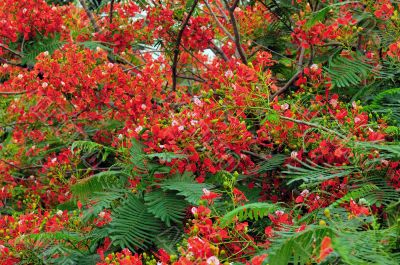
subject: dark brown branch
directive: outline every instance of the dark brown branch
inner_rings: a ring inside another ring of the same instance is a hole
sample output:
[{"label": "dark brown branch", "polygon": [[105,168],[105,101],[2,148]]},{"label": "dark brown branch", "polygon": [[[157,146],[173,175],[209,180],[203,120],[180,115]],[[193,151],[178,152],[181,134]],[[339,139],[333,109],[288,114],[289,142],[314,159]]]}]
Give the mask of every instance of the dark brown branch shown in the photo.
[{"label": "dark brown branch", "polygon": [[210,47],[209,47],[216,55],[220,55],[224,61],[229,61],[229,59],[222,49],[217,46],[214,42],[210,41]]},{"label": "dark brown branch", "polygon": [[228,9],[230,20],[234,33],[234,39],[237,50],[239,54],[239,56],[242,62],[247,65],[247,59],[244,51],[241,45],[240,35],[236,20],[234,13],[235,10],[239,2],[239,0],[235,0],[235,1],[232,6],[229,6],[227,0],[224,0],[225,3]]},{"label": "dark brown branch", "polygon": [[[237,6],[240,0],[235,0],[235,1],[230,8],[230,9],[234,10]],[[228,4],[227,5],[228,7]]]},{"label": "dark brown branch", "polygon": [[204,83],[205,82],[207,82],[204,79],[193,76],[188,76],[178,75],[176,76],[182,79],[191,80]]},{"label": "dark brown branch", "polygon": [[172,71],[172,80],[173,84],[172,85],[172,90],[174,91],[176,90],[177,82],[177,69],[179,54],[179,49],[181,44],[181,40],[185,29],[189,22],[190,18],[192,15],[197,5],[198,1],[199,0],[194,0],[194,1],[190,10],[186,18],[183,23],[181,28],[178,34],[176,41],[174,52],[173,62],[171,67]]},{"label": "dark brown branch", "polygon": [[100,31],[100,30],[92,13],[87,6],[85,0],[79,0],[79,1],[86,13],[96,33]]},{"label": "dark brown branch", "polygon": [[300,53],[299,59],[297,64],[298,70],[295,75],[292,76],[292,77],[285,85],[272,95],[269,97],[270,101],[272,101],[272,100],[286,91],[298,77],[303,71],[303,62],[305,53],[305,49],[306,48],[302,47]]},{"label": "dark brown branch", "polygon": [[298,77],[302,72],[302,70],[301,70],[297,72],[296,73],[296,74],[292,76],[292,77],[285,85],[272,95],[270,97],[270,101],[272,101],[272,100],[286,91]]},{"label": "dark brown branch", "polygon": [[113,13],[114,3],[115,0],[111,0],[110,7],[109,20],[109,24],[112,24],[113,17]]}]

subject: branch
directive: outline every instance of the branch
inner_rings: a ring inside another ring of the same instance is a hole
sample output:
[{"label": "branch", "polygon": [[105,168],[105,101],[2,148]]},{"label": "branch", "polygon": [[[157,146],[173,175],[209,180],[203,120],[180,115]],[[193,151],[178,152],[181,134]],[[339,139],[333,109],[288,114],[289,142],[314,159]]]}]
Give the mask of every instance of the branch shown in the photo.
[{"label": "branch", "polygon": [[79,0],[79,1],[86,13],[96,33],[98,33],[100,30],[96,22],[92,13],[87,6],[85,0]]},{"label": "branch", "polygon": [[12,53],[20,57],[22,57],[21,53],[20,53],[9,48],[5,45],[1,43],[0,42],[0,47],[6,50],[7,50]]},{"label": "branch", "polygon": [[[286,28],[292,32],[293,32],[293,30],[290,25],[288,25],[284,19],[276,13],[272,11],[270,7],[263,2],[265,1],[261,0],[258,0],[259,4],[260,2],[262,6],[263,6],[270,12],[280,21],[281,21]],[[279,5],[278,8],[280,8]]]},{"label": "branch", "polygon": [[240,42],[240,36],[239,31],[237,25],[236,19],[235,18],[234,11],[237,6],[239,2],[239,0],[235,0],[234,4],[231,6],[230,7],[227,1],[228,0],[224,0],[225,3],[228,9],[230,18],[230,21],[232,25],[234,33],[234,39],[237,50],[239,54],[239,56],[242,62],[247,65],[247,59],[243,49]]},{"label": "branch", "polygon": [[294,75],[292,77],[285,85],[272,95],[270,97],[270,101],[271,101],[276,97],[280,95],[286,91],[298,77],[302,72],[302,70],[300,70]]},{"label": "branch", "polygon": [[250,151],[244,150],[242,150],[241,153],[252,156],[259,159],[264,161],[268,161],[269,159],[266,158],[266,157],[256,153]]},{"label": "branch", "polygon": [[206,82],[204,79],[198,77],[192,76],[188,76],[178,75],[176,76],[182,79],[191,80],[203,83]]},{"label": "branch", "polygon": [[334,134],[343,139],[344,139],[347,137],[342,134],[328,128],[321,126],[321,125],[308,122],[300,120],[298,120],[283,116],[280,115],[280,118],[286,120],[294,122],[298,124],[301,124],[316,128],[323,130],[330,133]]},{"label": "branch", "polygon": [[0,95],[18,95],[27,93],[29,91],[23,90],[25,91],[14,92],[0,91]]},{"label": "branch", "polygon": [[271,101],[276,97],[280,95],[286,91],[298,77],[303,71],[303,63],[305,51],[305,49],[306,48],[302,47],[300,53],[299,60],[297,64],[298,68],[298,70],[295,75],[292,76],[292,77],[285,85],[272,95],[270,97],[270,101]]},{"label": "branch", "polygon": [[19,63],[12,62],[0,57],[0,61],[10,65],[15,66],[22,68],[28,68],[28,66],[27,65],[23,65]]},{"label": "branch", "polygon": [[221,14],[227,22],[228,20],[229,22],[229,19],[226,15],[224,10],[222,8],[218,3],[219,2],[216,2],[214,3],[216,7],[217,7]]},{"label": "branch", "polygon": [[113,13],[114,3],[115,0],[111,0],[110,7],[109,20],[109,24],[112,24],[113,17]]},{"label": "branch", "polygon": [[211,8],[207,0],[204,1],[204,2],[207,8],[211,14],[215,21],[218,25],[228,37],[230,39],[233,41],[235,41],[234,37],[232,35],[219,20],[218,18]]},{"label": "branch", "polygon": [[305,48],[303,47],[301,47],[301,49],[299,59],[297,66],[298,66],[298,70],[302,69],[304,57],[305,52]]},{"label": "branch", "polygon": [[229,59],[222,49],[215,44],[214,42],[210,41],[210,45],[211,44],[209,48],[217,55],[217,54],[221,56],[223,60],[227,62],[228,60],[229,62]]},{"label": "branch", "polygon": [[[240,0],[235,0],[235,1],[230,8],[231,10],[235,10],[235,9],[237,6]],[[227,5],[228,7],[228,4]]]},{"label": "branch", "polygon": [[198,1],[199,0],[194,0],[194,1],[190,10],[184,22],[183,23],[181,28],[178,34],[175,46],[174,52],[173,63],[171,67],[172,71],[172,82],[173,82],[172,86],[172,90],[175,91],[176,90],[177,82],[177,69],[179,53],[179,48],[181,44],[181,40],[185,29],[197,5]]}]

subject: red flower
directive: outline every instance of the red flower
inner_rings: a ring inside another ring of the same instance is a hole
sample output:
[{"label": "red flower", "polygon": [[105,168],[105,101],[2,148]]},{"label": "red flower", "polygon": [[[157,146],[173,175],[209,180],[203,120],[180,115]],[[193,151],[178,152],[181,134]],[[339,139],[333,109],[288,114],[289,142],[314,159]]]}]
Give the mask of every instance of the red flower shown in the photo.
[{"label": "red flower", "polygon": [[350,202],[350,210],[353,216],[368,215],[370,214],[370,212],[368,208],[363,206],[361,206],[356,203],[352,200]]},{"label": "red flower", "polygon": [[322,262],[333,250],[331,242],[331,238],[326,236],[327,237],[324,237],[321,243],[320,250],[320,254],[317,260],[318,262]]},{"label": "red flower", "polygon": [[202,200],[207,200],[208,202],[208,204],[212,204],[216,198],[220,197],[222,195],[217,193],[207,190],[209,189],[204,188],[203,191],[203,195],[201,197]]}]

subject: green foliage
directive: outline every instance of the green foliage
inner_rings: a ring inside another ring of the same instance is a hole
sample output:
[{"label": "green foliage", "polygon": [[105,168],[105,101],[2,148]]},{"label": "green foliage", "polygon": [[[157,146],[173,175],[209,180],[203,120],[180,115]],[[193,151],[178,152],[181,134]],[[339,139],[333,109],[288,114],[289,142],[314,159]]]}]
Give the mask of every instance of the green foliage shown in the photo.
[{"label": "green foliage", "polygon": [[[114,190],[110,190],[102,192],[95,192],[91,194],[90,198],[87,199],[86,204],[90,205],[90,209],[84,210],[82,218],[84,222],[86,222],[94,217],[97,217],[98,215],[102,210],[111,208],[111,206],[116,205],[118,205],[119,200],[125,196],[126,190],[116,190],[112,189]],[[94,202],[93,206],[92,202]]]},{"label": "green foliage", "polygon": [[197,205],[200,199],[203,194],[203,189],[205,188],[211,190],[214,186],[211,184],[203,183],[199,183],[195,181],[192,175],[188,174],[179,175],[169,179],[164,180],[163,182],[159,184],[161,188],[162,190],[166,191],[170,190],[177,191],[177,194],[185,197],[185,198],[189,203]]},{"label": "green foliage", "polygon": [[150,159],[154,158],[158,158],[167,162],[171,162],[174,159],[181,159],[186,158],[186,155],[172,153],[170,152],[166,152],[162,153],[154,153],[146,155],[146,157],[150,158]]},{"label": "green foliage", "polygon": [[382,91],[375,95],[372,101],[369,105],[364,108],[367,111],[372,111],[376,113],[385,115],[389,117],[398,125],[400,124],[400,88],[393,88],[391,89],[387,89]]},{"label": "green foliage", "polygon": [[220,219],[220,223],[221,227],[225,227],[236,220],[241,221],[248,219],[253,220],[257,220],[262,218],[273,212],[281,208],[277,204],[257,202],[255,203],[245,204],[245,205],[238,207],[231,211],[227,213]]},{"label": "green foliage", "polygon": [[380,189],[375,185],[371,184],[365,184],[359,188],[349,191],[346,195],[334,202],[335,203],[330,204],[329,208],[334,208],[338,206],[343,203],[348,202],[351,200],[355,200],[361,198],[363,198],[371,194],[371,192],[378,190]]},{"label": "green foliage", "polygon": [[354,85],[358,85],[361,81],[365,79],[371,74],[379,74],[375,71],[373,71],[373,65],[367,63],[366,60],[357,55],[355,58],[349,59],[341,56],[337,56],[329,59],[329,66],[324,68],[331,78],[332,85],[339,87],[346,87]]},{"label": "green foliage", "polygon": [[271,247],[267,251],[268,256],[267,260],[268,264],[278,265],[297,264],[306,264],[311,261],[314,253],[314,249],[319,249],[322,241],[325,236],[332,237],[333,233],[332,229],[328,227],[318,226],[313,225],[300,232],[292,231],[283,231],[279,232],[279,237],[273,240]]},{"label": "green foliage", "polygon": [[357,171],[357,167],[353,166],[333,166],[327,164],[323,166],[314,164],[313,163],[309,164],[301,161],[298,162],[304,167],[298,167],[290,165],[287,165],[288,170],[282,172],[291,180],[287,183],[289,184],[300,181],[303,183],[302,186],[315,186],[324,181],[338,177],[343,177],[348,176],[353,173]]},{"label": "green foliage", "polygon": [[146,206],[148,207],[148,211],[156,216],[154,217],[160,218],[169,228],[173,222],[179,224],[180,224],[185,216],[188,205],[183,196],[179,196],[174,192],[169,191],[165,192],[158,190],[151,192],[146,194],[144,198]]},{"label": "green foliage", "polygon": [[273,155],[272,157],[265,161],[260,162],[259,165],[259,166],[256,171],[258,173],[264,173],[270,171],[272,171],[278,169],[282,166],[284,162],[287,158],[287,156],[280,154],[276,154],[278,155]]},{"label": "green foliage", "polygon": [[142,200],[133,195],[129,194],[120,207],[117,208],[113,211],[112,216],[113,220],[109,225],[108,231],[114,245],[117,245],[122,248],[129,248],[133,250],[141,249],[145,249],[152,245],[158,235],[161,231],[162,225],[161,221],[148,211],[148,209]]},{"label": "green foliage", "polygon": [[120,188],[124,187],[127,181],[129,174],[123,171],[109,170],[111,171],[106,171],[100,172],[84,179],[79,180],[76,184],[74,184],[71,188],[72,193],[80,199],[84,199],[95,192],[99,192],[104,191],[108,189]]},{"label": "green foliage", "polygon": [[318,22],[322,22],[326,18],[328,13],[335,8],[339,8],[339,7],[350,3],[354,3],[354,1],[343,1],[345,2],[336,3],[328,5],[323,8],[319,9],[318,11],[310,13],[312,14],[310,18],[307,20],[306,25],[305,23],[306,28],[310,28]]},{"label": "green foliage", "polygon": [[36,58],[39,54],[43,52],[47,52],[51,54],[56,50],[60,48],[64,43],[65,42],[60,40],[60,35],[56,35],[54,36],[50,36],[44,37],[38,40],[27,42],[24,49],[23,55],[21,59],[21,63],[29,66],[33,66],[36,62]]},{"label": "green foliage", "polygon": [[91,50],[97,50],[95,49],[100,48],[106,51],[112,51],[112,49],[105,45],[105,43],[97,41],[87,41],[79,43],[80,44],[84,47]]},{"label": "green foliage", "polygon": [[346,231],[342,232],[337,236],[334,239],[332,243],[335,250],[339,255],[344,263],[353,265],[376,264],[383,264],[392,265],[399,264],[400,260],[400,256],[395,254],[392,252],[396,247],[396,241],[399,235],[394,226],[390,229],[373,230],[363,231]]},{"label": "green foliage", "polygon": [[101,157],[101,161],[105,161],[110,153],[115,153],[115,149],[95,142],[89,141],[75,141],[71,146],[71,152],[75,152],[77,148],[81,153],[88,155],[96,154],[99,157]]}]

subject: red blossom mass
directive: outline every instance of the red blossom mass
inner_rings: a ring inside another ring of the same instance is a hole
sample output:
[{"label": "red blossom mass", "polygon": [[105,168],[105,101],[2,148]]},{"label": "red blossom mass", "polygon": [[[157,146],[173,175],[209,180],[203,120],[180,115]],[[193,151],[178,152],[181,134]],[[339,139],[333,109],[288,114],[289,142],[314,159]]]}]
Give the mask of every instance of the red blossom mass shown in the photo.
[{"label": "red blossom mass", "polygon": [[0,265],[27,264],[110,264],[159,265],[292,264],[398,264],[398,197],[400,190],[399,111],[400,23],[398,2],[385,0],[373,1],[298,0],[294,1],[180,0],[140,1],[2,0],[0,7]]}]

